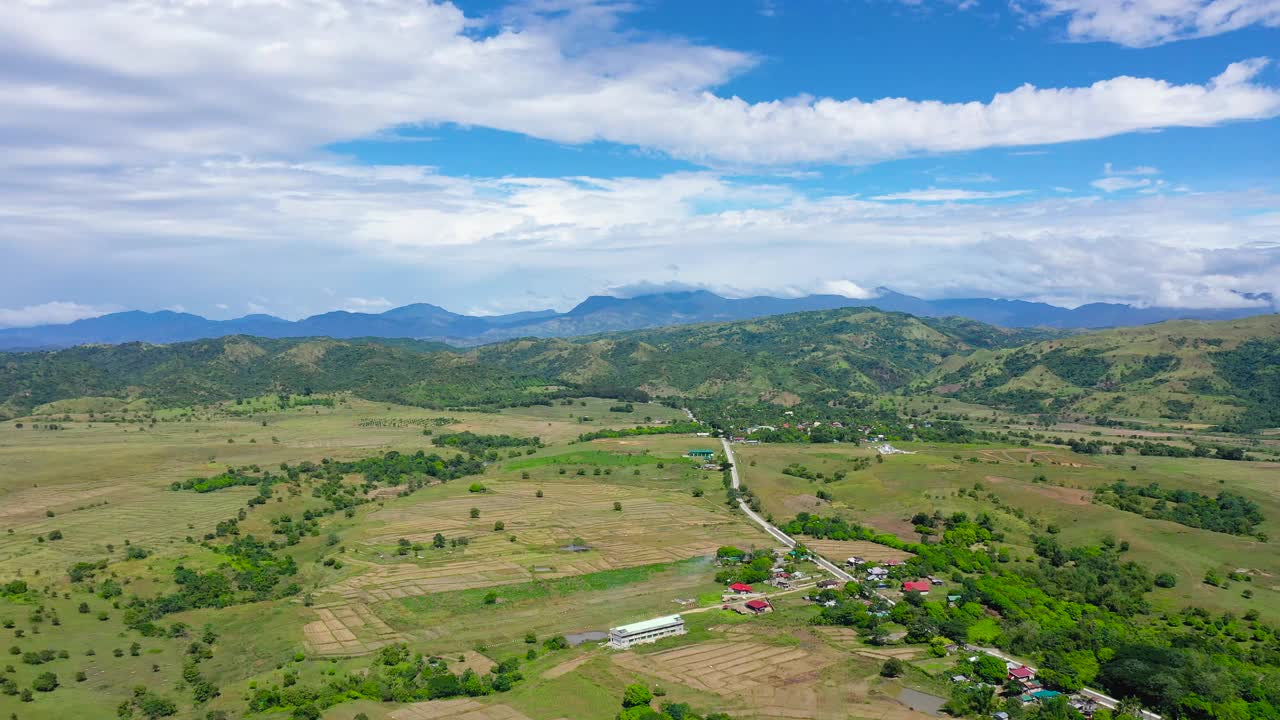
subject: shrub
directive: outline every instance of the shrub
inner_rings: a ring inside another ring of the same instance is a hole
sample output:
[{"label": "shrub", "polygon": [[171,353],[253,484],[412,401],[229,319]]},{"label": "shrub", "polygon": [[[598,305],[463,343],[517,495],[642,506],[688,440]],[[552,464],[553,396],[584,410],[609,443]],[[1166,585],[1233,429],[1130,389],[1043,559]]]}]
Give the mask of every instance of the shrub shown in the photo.
[{"label": "shrub", "polygon": [[902,660],[895,658],[891,658],[884,662],[880,670],[880,675],[884,677],[896,678],[902,675],[905,671],[905,666]]},{"label": "shrub", "polygon": [[1177,578],[1171,573],[1165,572],[1157,575],[1154,581],[1156,586],[1163,588],[1172,588],[1176,586]]},{"label": "shrub", "polygon": [[41,692],[51,692],[57,688],[59,684],[56,674],[48,671],[37,676],[33,682],[32,687],[35,690]]}]

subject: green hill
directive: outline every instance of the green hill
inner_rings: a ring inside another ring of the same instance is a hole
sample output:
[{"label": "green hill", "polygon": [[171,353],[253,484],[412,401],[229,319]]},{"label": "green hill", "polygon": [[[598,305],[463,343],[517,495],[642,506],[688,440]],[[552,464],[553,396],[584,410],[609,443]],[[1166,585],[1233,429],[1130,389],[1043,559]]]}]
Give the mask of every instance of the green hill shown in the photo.
[{"label": "green hill", "polygon": [[571,383],[639,388],[655,396],[783,402],[845,396],[850,393],[877,393],[898,388],[933,370],[946,359],[982,349],[1005,348],[1055,335],[1040,330],[1010,330],[960,318],[919,318],[902,313],[888,313],[868,308],[798,313],[737,322],[672,327],[568,340],[525,340],[478,348],[472,353],[484,363]]},{"label": "green hill", "polygon": [[964,319],[927,319],[863,308],[781,315],[757,320],[648,330],[578,339],[519,340],[460,352],[435,345],[371,340],[265,339],[240,336],[167,345],[84,346],[60,351],[8,354],[0,362],[0,414],[14,418],[44,403],[73,398],[147,398],[160,405],[185,405],[277,392],[350,390],[366,398],[435,407],[521,404],[554,396],[558,385],[619,396],[638,390],[654,396],[789,403],[895,389],[922,376],[947,358],[981,349],[999,349],[1046,337],[1041,331],[1007,330]]},{"label": "green hill", "polygon": [[326,339],[268,339],[236,336],[168,345],[136,343],[110,346],[83,346],[59,351],[9,354],[0,357],[0,417],[22,416],[36,406],[59,400],[87,397],[147,399],[160,406],[182,406],[278,392],[350,390],[366,398],[438,406],[482,404],[518,404],[543,394],[542,382],[499,368],[479,365],[473,357],[437,349],[445,346],[405,342],[341,341]]},{"label": "green hill", "polygon": [[978,353],[946,362],[920,382],[912,384],[912,390],[928,390],[976,403],[1022,412],[1065,412],[1116,418],[1162,418],[1223,425],[1233,429],[1253,429],[1280,425],[1280,314],[1218,322],[1176,321],[1139,327],[1116,329],[1036,343],[1018,348]]}]

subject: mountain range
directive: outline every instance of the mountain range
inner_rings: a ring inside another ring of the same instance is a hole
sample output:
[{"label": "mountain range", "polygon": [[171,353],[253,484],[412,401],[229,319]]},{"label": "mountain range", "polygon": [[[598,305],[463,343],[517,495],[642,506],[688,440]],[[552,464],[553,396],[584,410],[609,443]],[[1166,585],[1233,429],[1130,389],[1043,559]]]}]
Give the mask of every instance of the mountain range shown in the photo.
[{"label": "mountain range", "polygon": [[591,296],[567,312],[544,310],[493,316],[466,316],[423,302],[376,313],[334,311],[293,321],[259,313],[229,320],[213,320],[189,313],[126,311],[62,324],[0,330],[0,351],[54,349],[86,344],[116,344],[137,341],[162,344],[236,335],[250,335],[263,338],[326,337],[345,339],[367,337],[434,340],[460,346],[473,346],[521,337],[568,337],[696,323],[741,320],[789,313],[855,307],[870,307],[924,317],[961,317],[1003,327],[1041,327],[1061,329],[1085,329],[1140,325],[1176,319],[1223,320],[1274,312],[1271,296],[1249,297],[1268,305],[1234,309],[1190,309],[1093,303],[1070,309],[1039,302],[982,298],[927,300],[880,287],[873,298],[858,299],[835,295],[812,295],[794,298],[769,297],[727,298],[702,290],[659,293],[633,297]]}]

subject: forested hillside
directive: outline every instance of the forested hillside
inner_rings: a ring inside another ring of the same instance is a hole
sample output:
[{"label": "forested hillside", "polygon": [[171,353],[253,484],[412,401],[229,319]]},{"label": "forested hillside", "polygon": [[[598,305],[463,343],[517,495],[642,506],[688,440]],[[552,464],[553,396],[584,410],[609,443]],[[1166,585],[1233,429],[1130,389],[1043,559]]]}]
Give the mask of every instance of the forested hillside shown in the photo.
[{"label": "forested hillside", "polygon": [[946,358],[976,350],[1002,348],[1045,337],[1041,331],[1009,330],[961,319],[924,319],[862,307],[727,323],[677,327],[570,340],[521,340],[463,352],[414,341],[228,338],[160,346],[135,343],[116,346],[85,346],[61,351],[11,354],[0,359],[0,406],[10,418],[48,401],[85,396],[145,397],[161,404],[190,404],[272,392],[351,390],[364,397],[437,407],[520,404],[550,397],[563,385],[614,395],[642,391],[648,395],[717,398],[786,403],[892,390],[920,377]]},{"label": "forested hillside", "polygon": [[410,341],[338,341],[327,339],[272,339],[229,337],[169,345],[129,344],[113,346],[86,346],[51,352],[9,354],[0,359],[0,417],[17,417],[44,403],[67,398],[98,396],[149,399],[158,405],[168,406],[217,401],[266,393],[349,390],[366,398],[443,406],[495,403],[516,404],[539,396],[543,383],[499,368],[479,365],[472,357],[439,350],[440,346]]},{"label": "forested hillside", "polygon": [[852,393],[876,393],[901,387],[938,366],[944,359],[982,349],[1006,348],[1050,336],[1039,330],[1010,330],[960,318],[923,318],[865,308],[847,309],[791,314],[746,321],[654,329],[575,340],[527,340],[478,348],[473,354],[485,363],[571,382],[640,388],[656,396],[678,395],[702,398],[751,399],[782,401],[839,397]]},{"label": "forested hillside", "polygon": [[0,414],[12,418],[53,400],[90,396],[146,398],[163,405],[184,405],[266,393],[348,390],[366,398],[433,407],[520,405],[572,393],[746,404],[841,403],[891,391],[932,392],[1019,412],[1070,413],[1110,417],[1168,418],[1250,429],[1280,425],[1280,315],[1212,323],[1184,321],[1065,337],[1049,331],[1004,329],[960,318],[922,318],[864,308],[848,308],[715,324],[689,325],[573,339],[525,339],[465,350],[408,340],[261,339],[242,336],[168,345],[85,346],[61,351],[11,354],[0,357]]},{"label": "forested hillside", "polygon": [[1022,347],[952,359],[914,387],[982,404],[1023,412],[1068,412],[1107,417],[1156,417],[1224,425],[1231,429],[1253,429],[1280,425],[1280,316],[1271,315],[1216,323],[1180,321],[1106,331],[1041,342]]}]

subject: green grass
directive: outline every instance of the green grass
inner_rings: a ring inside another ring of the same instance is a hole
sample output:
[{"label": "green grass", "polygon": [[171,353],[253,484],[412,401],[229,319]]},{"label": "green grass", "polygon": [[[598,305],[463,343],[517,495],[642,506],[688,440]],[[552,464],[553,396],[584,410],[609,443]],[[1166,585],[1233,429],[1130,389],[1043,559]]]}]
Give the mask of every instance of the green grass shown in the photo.
[{"label": "green grass", "polygon": [[597,450],[581,450],[546,456],[515,460],[506,463],[504,467],[509,470],[524,470],[548,466],[580,465],[606,467],[634,467],[673,462],[671,458],[659,457],[643,453],[627,454]]},{"label": "green grass", "polygon": [[[910,540],[916,540],[909,518],[914,512],[990,512],[1007,537],[1004,543],[1018,559],[1032,556],[1029,536],[1055,524],[1060,530],[1059,540],[1068,545],[1095,544],[1108,535],[1130,543],[1129,557],[1149,567],[1153,573],[1169,571],[1179,578],[1174,589],[1156,589],[1148,597],[1158,608],[1176,610],[1190,604],[1240,614],[1255,608],[1272,622],[1280,621],[1280,591],[1266,579],[1280,574],[1280,555],[1271,544],[1150,519],[1091,502],[1091,489],[1123,479],[1134,485],[1155,481],[1165,487],[1186,489],[1212,495],[1226,488],[1259,503],[1266,519],[1259,528],[1272,537],[1280,538],[1280,492],[1271,465],[1195,458],[1078,455],[1057,446],[1016,447],[997,443],[966,445],[902,443],[898,446],[918,454],[890,456],[862,471],[850,471],[845,481],[823,484],[785,475],[780,471],[792,462],[829,475],[872,451],[851,446],[754,446],[735,450],[743,480],[762,501],[765,511],[778,519],[791,518],[799,511],[837,513]],[[1203,573],[1212,568],[1223,574],[1240,567],[1258,572],[1253,583],[1234,583],[1226,590],[1202,584]],[[999,511],[985,498],[992,491],[1006,504],[1024,510],[1024,519]],[[814,494],[820,489],[832,494],[833,503],[818,502]],[[960,492],[982,487],[978,500]],[[1251,600],[1240,595],[1247,587],[1255,592]],[[1047,476],[1048,483],[1032,482],[1037,475]],[[1039,461],[1031,463],[1031,451]]]}]

